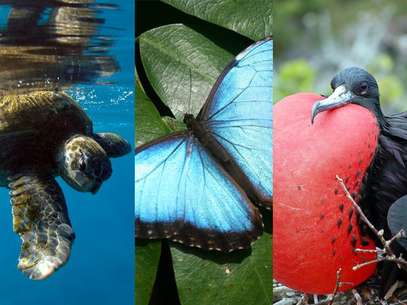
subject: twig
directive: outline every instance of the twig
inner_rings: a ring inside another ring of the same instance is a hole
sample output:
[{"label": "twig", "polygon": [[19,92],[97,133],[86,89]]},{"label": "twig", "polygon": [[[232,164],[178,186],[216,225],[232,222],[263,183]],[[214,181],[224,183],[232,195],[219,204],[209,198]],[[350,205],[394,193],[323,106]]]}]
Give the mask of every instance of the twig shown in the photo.
[{"label": "twig", "polygon": [[388,261],[393,262],[399,265],[402,265],[404,270],[404,265],[406,265],[407,263],[402,257],[399,257],[393,256],[392,255],[390,256],[379,257],[373,260],[367,261],[354,266],[352,269],[355,271],[363,267],[371,264],[380,262],[384,261]]},{"label": "twig", "polygon": [[307,294],[303,294],[301,298],[296,305],[307,305],[308,303],[308,296]]},{"label": "twig", "polygon": [[393,244],[391,243],[398,239],[402,238],[406,238],[407,236],[406,237],[406,233],[403,228],[402,230],[401,228],[401,230],[388,241],[387,240],[388,245],[389,245]]},{"label": "twig", "polygon": [[367,217],[351,195],[344,182],[343,179],[336,175],[336,178],[344,191],[346,196],[351,202],[353,206],[356,210],[361,219],[371,230],[379,239],[383,246],[383,250],[382,248],[381,251],[373,250],[374,251],[381,252],[384,256],[376,259],[359,264],[353,267],[353,270],[356,270],[370,264],[375,263],[382,261],[390,261],[396,263],[398,267],[403,269],[407,271],[407,261],[403,259],[401,255],[398,258],[390,247],[393,241],[406,236],[404,230],[401,230],[389,240],[384,239],[384,230],[377,230]]},{"label": "twig", "polygon": [[355,248],[354,251],[357,252],[366,253],[370,253],[383,254],[384,253],[383,249],[375,248],[377,249],[365,249]]},{"label": "twig", "polygon": [[343,269],[339,268],[336,273],[336,281],[335,286],[331,299],[328,304],[328,305],[332,305],[335,297],[337,294],[338,290],[341,285],[341,274],[342,270]]},{"label": "twig", "polygon": [[352,270],[356,271],[357,270],[368,265],[374,264],[379,262],[383,260],[383,259],[378,258],[373,260],[372,260],[361,263],[356,265],[352,267]]},{"label": "twig", "polygon": [[357,305],[363,305],[362,299],[360,295],[357,291],[356,289],[352,289],[352,293],[356,301]]}]

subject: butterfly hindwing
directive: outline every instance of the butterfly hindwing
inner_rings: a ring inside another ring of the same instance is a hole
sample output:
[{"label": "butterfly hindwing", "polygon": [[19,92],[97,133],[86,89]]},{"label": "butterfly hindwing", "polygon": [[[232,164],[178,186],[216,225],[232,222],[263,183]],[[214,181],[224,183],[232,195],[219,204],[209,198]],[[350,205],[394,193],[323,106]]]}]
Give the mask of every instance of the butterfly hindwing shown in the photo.
[{"label": "butterfly hindwing", "polygon": [[230,251],[236,249],[249,247],[251,242],[257,238],[262,232],[261,216],[242,190],[233,181],[230,177],[216,162],[195,137],[188,133],[174,135],[160,139],[142,147],[136,153],[135,159],[136,169],[135,213],[136,221],[136,237],[141,238],[166,238],[189,245],[211,250]]},{"label": "butterfly hindwing", "polygon": [[240,54],[236,58],[225,70],[218,80],[198,118],[208,127],[216,138],[234,159],[256,190],[259,203],[266,206],[271,206],[272,196],[272,86],[273,64],[273,45],[270,37],[251,46]]}]

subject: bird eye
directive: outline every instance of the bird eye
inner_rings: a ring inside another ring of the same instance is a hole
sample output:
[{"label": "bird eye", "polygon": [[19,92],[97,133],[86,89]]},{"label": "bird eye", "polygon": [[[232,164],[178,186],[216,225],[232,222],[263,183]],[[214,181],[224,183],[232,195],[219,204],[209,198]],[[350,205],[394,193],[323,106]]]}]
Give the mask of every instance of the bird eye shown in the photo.
[{"label": "bird eye", "polygon": [[366,95],[368,91],[368,84],[366,82],[362,82],[364,83],[361,83],[358,89],[360,95]]}]

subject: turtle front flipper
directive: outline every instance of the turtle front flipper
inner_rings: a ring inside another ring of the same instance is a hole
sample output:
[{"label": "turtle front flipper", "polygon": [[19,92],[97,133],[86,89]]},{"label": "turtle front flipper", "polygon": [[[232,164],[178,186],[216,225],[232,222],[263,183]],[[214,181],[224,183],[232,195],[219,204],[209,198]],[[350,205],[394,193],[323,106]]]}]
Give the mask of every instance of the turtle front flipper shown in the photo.
[{"label": "turtle front flipper", "polygon": [[129,143],[124,139],[118,135],[114,133],[96,133],[93,137],[105,151],[108,156],[108,157],[113,158],[122,156],[127,154],[131,151],[131,147]]},{"label": "turtle front flipper", "polygon": [[12,177],[9,185],[11,200],[13,219],[13,230],[18,233],[22,240],[21,250],[18,264],[18,268],[31,279],[39,280],[47,278],[55,271],[67,262],[69,257],[74,235],[69,219],[64,197],[61,189],[53,177],[37,175],[33,173],[24,174]]}]

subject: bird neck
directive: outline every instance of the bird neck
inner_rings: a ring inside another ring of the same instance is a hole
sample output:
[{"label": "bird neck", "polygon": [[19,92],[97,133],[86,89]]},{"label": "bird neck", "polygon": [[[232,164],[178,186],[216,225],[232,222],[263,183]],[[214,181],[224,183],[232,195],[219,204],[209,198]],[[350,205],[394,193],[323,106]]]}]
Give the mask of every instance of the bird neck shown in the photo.
[{"label": "bird neck", "polygon": [[381,131],[387,131],[389,129],[390,125],[390,124],[383,113],[380,107],[379,107],[375,113],[376,116],[380,127]]},{"label": "bird neck", "polygon": [[390,124],[383,113],[381,108],[380,103],[379,97],[378,97],[374,99],[372,98],[367,100],[367,103],[365,99],[363,104],[361,105],[367,108],[371,111],[372,111],[376,118],[378,122],[381,132],[385,132],[389,129]]}]

